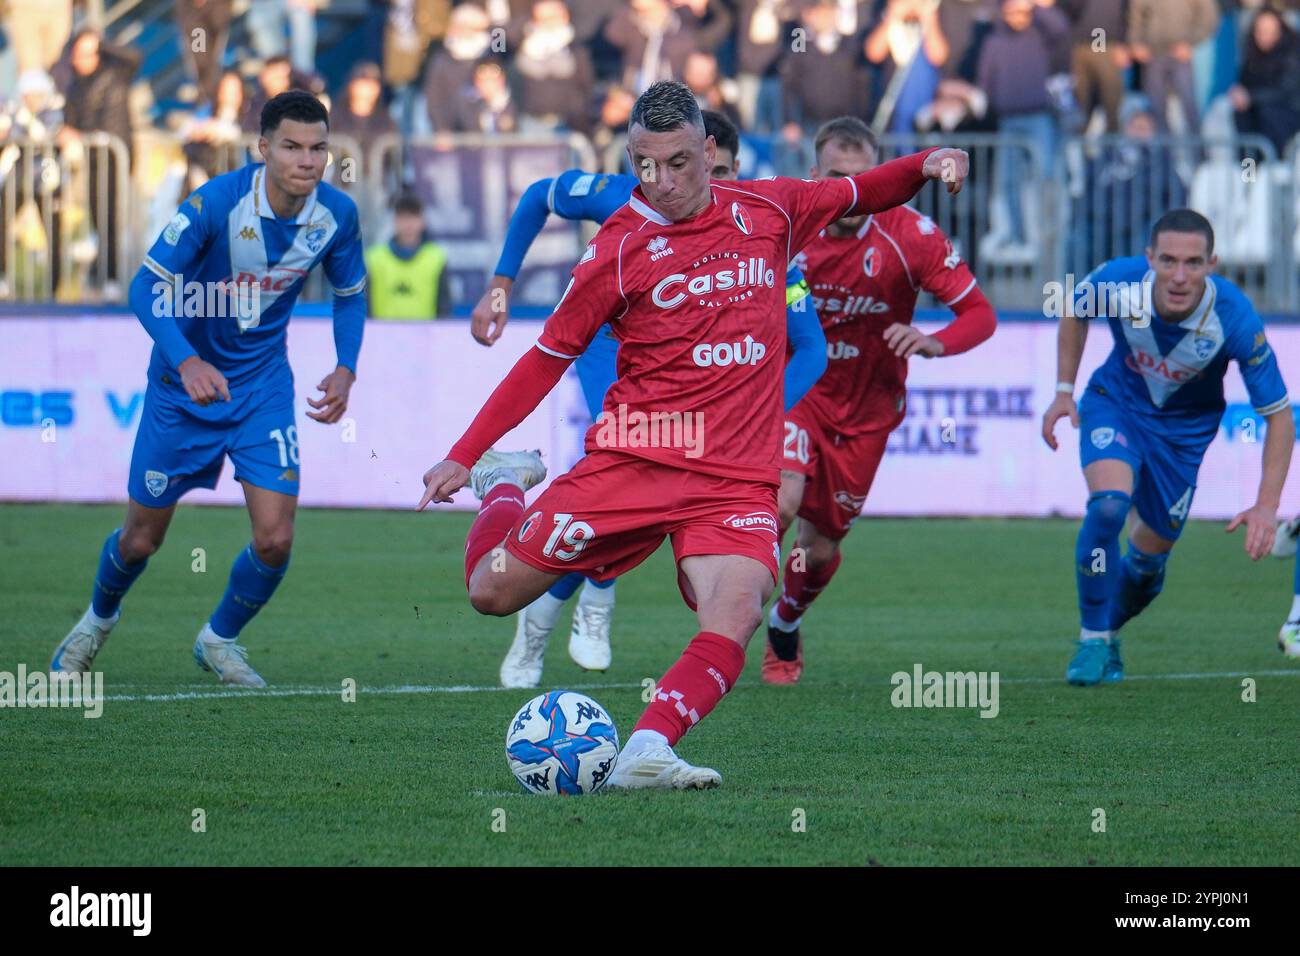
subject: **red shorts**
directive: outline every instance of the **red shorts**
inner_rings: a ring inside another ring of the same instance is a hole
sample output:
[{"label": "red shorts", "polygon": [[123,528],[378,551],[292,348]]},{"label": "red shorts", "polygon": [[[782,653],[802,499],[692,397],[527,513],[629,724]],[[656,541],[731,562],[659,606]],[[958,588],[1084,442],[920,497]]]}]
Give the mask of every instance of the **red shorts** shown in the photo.
[{"label": "red shorts", "polygon": [[838,540],[846,536],[861,511],[886,448],[891,428],[845,437],[798,410],[793,410],[785,416],[782,470],[803,473],[807,478],[797,515],[827,537]]},{"label": "red shorts", "polygon": [[511,530],[505,545],[514,556],[541,570],[564,574],[576,571],[604,582],[634,569],[659,548],[666,536],[671,537],[675,559],[679,566],[678,584],[689,607],[696,609],[689,584],[679,569],[683,558],[695,555],[744,555],[764,563],[776,582],[780,560],[775,485],[721,477],[675,468],[618,452],[598,450],[589,452],[572,470],[554,480]]}]

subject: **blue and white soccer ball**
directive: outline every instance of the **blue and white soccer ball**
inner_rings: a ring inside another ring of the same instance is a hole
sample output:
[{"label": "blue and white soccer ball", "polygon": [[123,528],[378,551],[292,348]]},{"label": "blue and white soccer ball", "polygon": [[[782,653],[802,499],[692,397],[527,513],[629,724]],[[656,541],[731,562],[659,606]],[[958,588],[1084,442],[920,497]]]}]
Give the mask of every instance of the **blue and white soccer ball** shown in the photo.
[{"label": "blue and white soccer ball", "polygon": [[571,691],[551,691],[533,698],[518,711],[507,728],[506,753],[511,770],[522,786],[531,792],[546,795],[580,795],[595,792],[603,785],[616,765],[619,747],[616,729],[606,710],[590,697]]}]

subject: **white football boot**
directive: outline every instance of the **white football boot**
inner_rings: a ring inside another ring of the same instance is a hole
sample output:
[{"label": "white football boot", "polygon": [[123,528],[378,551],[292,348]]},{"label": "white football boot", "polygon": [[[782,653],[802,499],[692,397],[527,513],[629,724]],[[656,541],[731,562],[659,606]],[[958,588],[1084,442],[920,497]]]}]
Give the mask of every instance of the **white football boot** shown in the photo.
[{"label": "white football boot", "polygon": [[470,479],[473,492],[481,501],[496,484],[506,482],[517,485],[526,491],[538,484],[545,478],[547,470],[542,461],[540,451],[499,452],[489,448],[471,470]]},{"label": "white football boot", "polygon": [[233,641],[222,638],[211,629],[210,624],[205,624],[194,643],[194,655],[196,662],[203,670],[212,672],[220,679],[222,684],[258,688],[267,687],[266,681],[246,662],[247,649]]},{"label": "white football boot", "polygon": [[93,607],[89,607],[82,617],[58,646],[51,659],[50,672],[83,673],[89,671],[94,659],[120,618],[120,610],[110,619],[103,619],[94,614]]},{"label": "white football boot", "polygon": [[716,770],[691,765],[677,756],[669,745],[664,744],[629,754],[625,751],[619,755],[615,768],[606,785],[626,789],[708,789],[720,786],[721,776]]},{"label": "white football boot", "polygon": [[1278,639],[1279,647],[1287,658],[1300,659],[1300,616],[1296,616],[1287,621],[1280,630]]},{"label": "white football boot", "polygon": [[500,681],[504,688],[533,688],[539,685],[543,669],[543,659],[550,635],[565,604],[547,592],[518,612],[515,638],[500,668]]},{"label": "white football boot", "polygon": [[615,601],[615,585],[600,589],[587,580],[584,585],[574,612],[568,648],[571,659],[580,667],[589,671],[606,671],[611,664],[610,627]]},{"label": "white football boot", "polygon": [[1297,555],[1297,540],[1300,535],[1300,516],[1287,521],[1280,522],[1275,533],[1275,537],[1271,552],[1273,556],[1280,558],[1288,558]]}]

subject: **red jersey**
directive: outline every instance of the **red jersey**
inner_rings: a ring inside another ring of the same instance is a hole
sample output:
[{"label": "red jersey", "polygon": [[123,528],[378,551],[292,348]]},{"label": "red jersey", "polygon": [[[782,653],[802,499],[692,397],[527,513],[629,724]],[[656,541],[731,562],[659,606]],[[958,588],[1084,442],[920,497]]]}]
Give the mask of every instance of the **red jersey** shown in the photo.
[{"label": "red jersey", "polygon": [[[786,266],[795,251],[858,203],[857,187],[850,178],[817,182],[784,178],[770,180],[711,183],[711,203],[692,219],[671,223],[652,208],[637,187],[628,203],[605,222],[575,269],[568,288],[537,342],[542,351],[569,359],[580,354],[603,324],[609,322],[618,341],[617,380],[607,393],[602,414],[586,435],[586,450],[612,449],[678,467],[718,476],[778,483],[781,451],[783,369],[786,355]],[[673,441],[675,424],[683,438],[691,428],[690,441]]]},{"label": "red jersey", "polygon": [[883,331],[893,323],[911,324],[919,290],[926,290],[952,308],[975,289],[977,282],[944,233],[930,219],[909,207],[898,207],[869,216],[855,236],[831,237],[824,230],[801,251],[794,261],[804,274],[827,339],[829,361],[827,369],[798,405],[800,410],[832,425],[839,434],[854,435],[898,426],[905,414],[907,359],[897,358],[884,342]]}]

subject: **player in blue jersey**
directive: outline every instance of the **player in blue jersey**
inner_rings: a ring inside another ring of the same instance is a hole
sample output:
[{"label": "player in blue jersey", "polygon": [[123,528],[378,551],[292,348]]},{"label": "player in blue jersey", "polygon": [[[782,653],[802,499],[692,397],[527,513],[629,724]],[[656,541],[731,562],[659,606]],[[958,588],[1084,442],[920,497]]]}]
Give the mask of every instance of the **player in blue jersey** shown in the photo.
[{"label": "player in blue jersey", "polygon": [[[1297,560],[1294,573],[1293,601],[1286,620],[1279,633],[1279,647],[1288,658],[1300,658],[1300,560]],[[1278,558],[1297,557],[1297,543],[1300,538],[1300,516],[1287,521],[1281,522],[1276,531],[1272,552]]]},{"label": "player in blue jersey", "polygon": [[[552,179],[538,180],[526,190],[509,224],[506,241],[490,286],[472,312],[471,332],[476,340],[489,347],[498,340],[508,319],[508,297],[527,251],[551,212],[566,219],[601,223],[626,203],[638,181],[633,175],[594,174],[574,169]],[[501,667],[501,683],[508,687],[536,687],[541,680],[543,652],[565,602],[583,583],[583,576],[575,573],[562,578],[546,593],[519,613],[515,639]],[[788,317],[787,334],[791,352],[785,375],[784,404],[788,411],[818,379],[827,366],[826,341],[801,272],[790,265],[786,276]],[[611,662],[609,634],[614,602],[614,581],[601,584],[587,579],[575,609],[569,644],[570,657],[583,669],[604,671]],[[616,378],[617,343],[607,325],[574,364],[593,420],[600,416],[606,392]],[[703,111],[705,133],[716,141],[716,159],[710,178],[736,181],[739,171],[739,134],[733,123],[719,112]]]},{"label": "player in blue jersey", "polygon": [[[1058,338],[1058,394],[1043,417],[1042,437],[1055,451],[1054,425],[1065,416],[1080,430],[1081,459],[1089,496],[1075,554],[1082,634],[1066,672],[1069,683],[1086,687],[1123,678],[1118,631],[1161,592],[1167,559],[1188,519],[1200,464],[1218,429],[1225,407],[1223,381],[1230,360],[1236,360],[1256,411],[1268,423],[1256,504],[1233,517],[1226,530],[1246,527],[1245,550],[1254,561],[1268,553],[1273,543],[1279,502],[1295,441],[1295,425],[1288,393],[1258,314],[1232,282],[1211,273],[1216,262],[1212,226],[1200,213],[1181,208],[1166,213],[1154,224],[1146,257],[1115,259],[1097,268],[1075,288],[1072,311],[1061,317]],[[1115,347],[1093,375],[1077,408],[1072,395],[1087,332],[1087,316],[1107,314]],[[1128,552],[1120,559],[1119,538],[1130,516]]]},{"label": "player in blue jersey", "polygon": [[90,607],[53,654],[51,671],[86,672],[120,616],[119,603],[163,540],[179,498],[192,488],[214,488],[227,454],[244,489],[254,540],[235,559],[225,594],[193,644],[195,661],[226,684],[265,687],[236,640],[244,626],[270,598],[288,568],[299,482],[299,458],[292,375],[286,356],[286,327],[294,304],[311,269],[320,264],[334,289],[334,333],[338,365],[321,380],[307,416],[326,424],[337,422],[346,410],[363,332],[366,278],[356,205],[347,195],[320,181],[327,161],[328,113],[310,93],[292,90],[272,98],[263,108],[258,149],[265,161],[210,180],[187,199],[150,250],[130,287],[129,304],[154,341],[141,422],[135,440],[128,482],[129,503],[124,525],[109,535],[101,551]]}]

